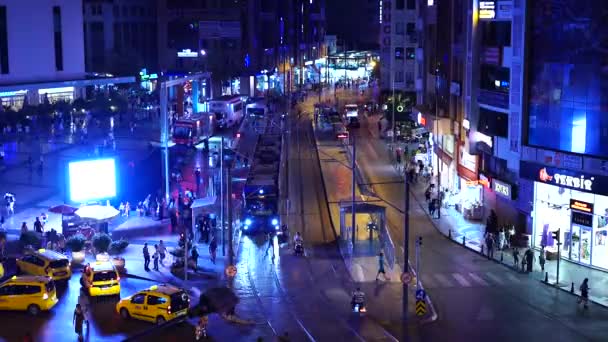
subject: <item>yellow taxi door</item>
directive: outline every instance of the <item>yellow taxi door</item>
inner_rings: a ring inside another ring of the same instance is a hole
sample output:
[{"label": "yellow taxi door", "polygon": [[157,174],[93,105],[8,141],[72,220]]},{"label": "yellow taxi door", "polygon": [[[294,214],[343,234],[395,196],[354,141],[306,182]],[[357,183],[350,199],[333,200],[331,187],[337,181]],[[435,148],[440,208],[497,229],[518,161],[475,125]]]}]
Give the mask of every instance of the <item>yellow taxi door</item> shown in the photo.
[{"label": "yellow taxi door", "polygon": [[129,312],[131,316],[137,318],[142,319],[146,319],[142,315],[144,310],[146,295],[142,293],[138,293],[134,295],[133,296],[130,301],[130,305],[128,307]]},{"label": "yellow taxi door", "polygon": [[14,285],[13,285],[8,284],[1,287],[0,288],[0,310],[7,310],[9,302],[13,299]]}]

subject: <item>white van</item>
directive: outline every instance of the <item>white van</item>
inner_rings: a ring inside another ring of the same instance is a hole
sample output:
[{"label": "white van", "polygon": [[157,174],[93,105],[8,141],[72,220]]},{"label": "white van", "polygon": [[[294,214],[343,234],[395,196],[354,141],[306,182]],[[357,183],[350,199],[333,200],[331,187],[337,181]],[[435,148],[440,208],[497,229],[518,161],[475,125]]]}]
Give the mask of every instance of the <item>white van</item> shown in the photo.
[{"label": "white van", "polygon": [[209,104],[209,112],[214,115],[214,119],[218,128],[227,128],[239,123],[243,117],[244,104],[241,99],[240,95],[227,95],[211,100]]}]

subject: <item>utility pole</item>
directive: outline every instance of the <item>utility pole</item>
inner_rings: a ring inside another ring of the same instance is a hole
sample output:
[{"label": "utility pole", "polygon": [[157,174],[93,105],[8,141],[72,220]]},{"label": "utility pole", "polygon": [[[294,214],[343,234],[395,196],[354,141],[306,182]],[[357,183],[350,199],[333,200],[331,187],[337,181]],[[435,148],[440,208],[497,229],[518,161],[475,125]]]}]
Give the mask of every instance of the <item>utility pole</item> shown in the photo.
[{"label": "utility pole", "polygon": [[[404,254],[404,261],[403,272],[409,273],[409,205],[410,207],[409,198],[409,181],[407,171],[404,174],[404,238],[403,246]],[[408,282],[402,282],[402,316],[404,333],[404,337],[408,336],[407,335],[408,317]]]},{"label": "utility pole", "polygon": [[352,216],[351,239],[354,250],[355,243],[356,213],[356,139],[354,134],[349,134],[351,140],[352,146]]},{"label": "utility pole", "polygon": [[[160,137],[162,168],[163,172],[164,192],[165,202],[168,203],[170,194],[169,179],[170,175],[169,170],[168,146],[169,134],[169,120],[167,110],[167,87],[165,83],[161,81],[159,94],[160,96],[159,102],[161,115],[160,120],[160,127],[161,132]],[[159,209],[163,211],[163,208]]]},{"label": "utility pole", "polygon": [[393,150],[395,147],[395,137],[396,133],[395,124],[395,108],[396,104],[395,93],[395,75],[394,70],[392,73],[391,71],[392,85],[392,119],[391,126],[392,136],[391,140],[392,144],[391,143]]},{"label": "utility pole", "polygon": [[[439,68],[438,64],[436,68],[435,81],[435,132],[434,136],[435,140],[435,143],[433,148],[437,148],[439,151],[439,147],[435,146],[439,142],[439,138],[438,111],[439,110],[438,105],[438,94],[439,96],[438,87],[438,78]],[[441,218],[441,207],[442,203],[441,194],[441,176],[442,162],[439,157],[439,154],[436,153],[437,163],[437,172],[438,176],[437,181],[438,184],[437,189],[437,197],[438,201],[437,210],[438,218]]]},{"label": "utility pole", "polygon": [[416,256],[416,279],[417,281],[416,288],[418,291],[421,287],[420,279],[421,275],[420,266],[420,248],[422,244],[422,237],[419,236],[416,240],[416,248],[415,252]]},{"label": "utility pole", "polygon": [[227,189],[228,187],[227,196],[227,200],[228,206],[227,204],[228,218],[228,234],[229,246],[228,250],[229,256],[229,264],[232,265],[234,264],[233,238],[233,225],[232,190],[232,177],[231,173],[232,165],[229,164],[227,168]]},{"label": "utility pole", "polygon": [[224,161],[224,138],[222,135],[220,145],[221,143],[220,150],[220,162],[219,160],[220,166],[220,219],[221,235],[222,251],[222,255],[224,256],[226,255],[225,240],[225,234],[224,207],[225,203],[224,188],[224,173],[223,169]]},{"label": "utility pole", "polygon": [[[319,66],[319,72],[318,70],[319,78],[319,85],[318,102],[320,106],[322,95],[322,69],[320,65]],[[317,51],[318,51],[317,55],[319,58],[317,59],[320,59],[321,55],[321,45],[319,41]]]}]

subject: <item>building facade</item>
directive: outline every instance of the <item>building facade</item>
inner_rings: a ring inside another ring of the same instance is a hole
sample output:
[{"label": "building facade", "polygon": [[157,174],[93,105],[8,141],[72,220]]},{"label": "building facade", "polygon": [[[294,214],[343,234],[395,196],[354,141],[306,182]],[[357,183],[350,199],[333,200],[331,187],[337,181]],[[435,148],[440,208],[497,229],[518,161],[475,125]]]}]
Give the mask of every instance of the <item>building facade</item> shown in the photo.
[{"label": "building facade", "polygon": [[416,29],[419,5],[416,0],[406,0],[392,1],[386,0],[379,3],[378,19],[380,28],[380,75],[381,103],[386,104],[389,114],[387,118],[392,121],[394,108],[396,113],[394,120],[398,121],[411,113],[412,108],[416,102],[416,79],[418,62],[416,55],[419,34]]},{"label": "building facade", "polygon": [[83,0],[82,15],[84,22],[84,38],[86,62],[86,70],[90,72],[109,73],[120,75],[136,75],[141,69],[156,70],[158,67],[156,1],[144,0]]}]

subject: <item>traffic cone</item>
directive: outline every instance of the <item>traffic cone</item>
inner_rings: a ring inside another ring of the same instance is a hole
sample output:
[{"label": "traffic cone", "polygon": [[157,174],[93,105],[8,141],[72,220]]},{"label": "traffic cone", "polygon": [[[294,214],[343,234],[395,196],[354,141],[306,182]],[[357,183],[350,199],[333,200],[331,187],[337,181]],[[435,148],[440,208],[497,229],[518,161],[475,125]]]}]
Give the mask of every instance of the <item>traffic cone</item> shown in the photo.
[{"label": "traffic cone", "polygon": [[545,278],[544,282],[547,283],[548,283],[548,272],[545,272]]},{"label": "traffic cone", "polygon": [[570,292],[573,293],[574,293],[574,284],[572,281],[571,286]]}]

